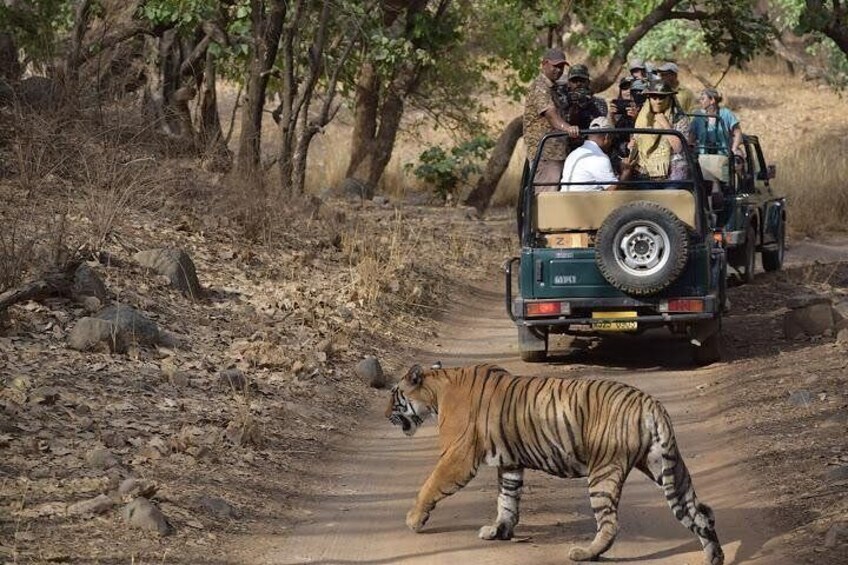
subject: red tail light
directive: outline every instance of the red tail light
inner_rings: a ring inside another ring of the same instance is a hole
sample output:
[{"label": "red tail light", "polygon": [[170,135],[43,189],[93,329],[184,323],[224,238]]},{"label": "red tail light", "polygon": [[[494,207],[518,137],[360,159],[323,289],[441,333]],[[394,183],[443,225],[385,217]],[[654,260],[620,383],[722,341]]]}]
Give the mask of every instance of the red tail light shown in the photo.
[{"label": "red tail light", "polygon": [[563,313],[563,302],[534,302],[532,303],[527,303],[525,310],[527,317],[536,316],[551,316]]},{"label": "red tail light", "polygon": [[668,299],[670,300],[660,302],[660,312],[704,312],[704,303],[703,299]]}]

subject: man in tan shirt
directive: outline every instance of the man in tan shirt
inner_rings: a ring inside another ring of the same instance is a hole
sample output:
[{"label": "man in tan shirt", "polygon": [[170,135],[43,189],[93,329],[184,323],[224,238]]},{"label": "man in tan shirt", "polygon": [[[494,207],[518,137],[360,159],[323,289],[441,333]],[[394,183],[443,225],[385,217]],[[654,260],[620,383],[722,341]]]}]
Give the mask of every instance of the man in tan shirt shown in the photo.
[{"label": "man in tan shirt", "polygon": [[[575,139],[579,136],[579,129],[563,120],[558,114],[553,101],[553,88],[562,75],[567,63],[563,50],[552,48],[545,53],[541,62],[541,73],[532,83],[525,99],[524,128],[523,133],[528,152],[527,157],[532,165],[537,156],[537,151],[544,135],[553,132],[565,132]],[[536,172],[533,183],[553,183],[547,186],[536,186],[536,192],[547,191],[557,191],[567,151],[566,139],[547,140],[536,164]]]},{"label": "man in tan shirt", "polygon": [[677,101],[684,113],[689,114],[693,113],[697,108],[697,100],[693,92],[679,83],[678,74],[678,66],[672,62],[665,62],[657,68],[657,70],[661,80],[677,91],[676,97]]}]

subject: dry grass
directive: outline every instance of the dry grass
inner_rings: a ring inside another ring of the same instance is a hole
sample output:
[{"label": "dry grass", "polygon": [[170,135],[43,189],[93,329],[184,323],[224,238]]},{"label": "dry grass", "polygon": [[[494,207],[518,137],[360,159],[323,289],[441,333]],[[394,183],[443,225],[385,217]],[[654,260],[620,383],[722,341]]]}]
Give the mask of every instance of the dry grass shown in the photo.
[{"label": "dry grass", "polygon": [[[788,73],[784,64],[776,59],[761,59],[744,71],[732,70],[720,84],[727,105],[739,116],[745,133],[758,134],[769,162],[777,165],[778,175],[773,185],[788,197],[790,204],[790,230],[796,234],[814,235],[824,230],[840,230],[848,223],[848,117],[848,102],[827,86],[808,82]],[[344,119],[332,125],[311,153],[308,183],[312,193],[341,183],[348,163],[350,126]],[[404,164],[414,162],[424,147],[448,141],[451,137],[442,130],[421,130],[400,136],[380,190],[399,199],[411,191],[430,190],[404,170]],[[493,206],[515,206],[526,150],[520,142],[493,198]],[[492,101],[489,119],[497,136],[499,127],[521,113],[521,105],[503,99]],[[723,70],[716,64],[706,61],[693,65],[697,72],[708,79],[717,80]],[[696,91],[701,87],[700,80],[682,71],[681,82]],[[601,94],[607,98],[615,96],[614,88]]]}]

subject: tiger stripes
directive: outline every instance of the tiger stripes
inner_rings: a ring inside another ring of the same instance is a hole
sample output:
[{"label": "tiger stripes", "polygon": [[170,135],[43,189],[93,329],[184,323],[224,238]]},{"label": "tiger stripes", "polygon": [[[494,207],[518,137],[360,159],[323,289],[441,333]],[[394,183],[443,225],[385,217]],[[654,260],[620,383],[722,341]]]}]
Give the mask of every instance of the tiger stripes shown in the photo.
[{"label": "tiger stripes", "polygon": [[669,415],[660,402],[640,390],[620,382],[604,380],[572,380],[556,378],[516,376],[494,365],[425,370],[416,364],[393,389],[386,415],[393,424],[401,426],[406,434],[411,436],[429,415],[438,417],[440,458],[419,492],[406,522],[413,531],[420,531],[438,501],[462,489],[476,474],[481,463],[498,467],[499,490],[495,523],[479,529],[481,539],[511,539],[520,515],[519,511],[524,469],[540,470],[559,477],[588,477],[590,504],[597,523],[597,533],[588,547],[572,547],[568,555],[574,561],[593,560],[610,548],[618,531],[618,506],[624,481],[633,467],[643,472],[663,490],[668,504],[678,521],[701,540],[706,565],[722,565],[725,559],[716,534],[712,509],[698,501],[689,472],[680,454]]}]

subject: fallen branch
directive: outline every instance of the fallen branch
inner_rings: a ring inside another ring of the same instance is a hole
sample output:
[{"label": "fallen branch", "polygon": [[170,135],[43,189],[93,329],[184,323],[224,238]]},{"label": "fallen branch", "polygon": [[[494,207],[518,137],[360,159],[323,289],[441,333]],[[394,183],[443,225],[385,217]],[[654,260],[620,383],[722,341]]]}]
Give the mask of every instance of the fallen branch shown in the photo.
[{"label": "fallen branch", "polygon": [[74,278],[74,273],[81,262],[71,262],[63,272],[51,273],[38,280],[26,283],[16,288],[10,289],[0,294],[0,311],[5,311],[8,307],[21,302],[32,300],[40,300],[51,297],[60,296],[70,296]]}]

